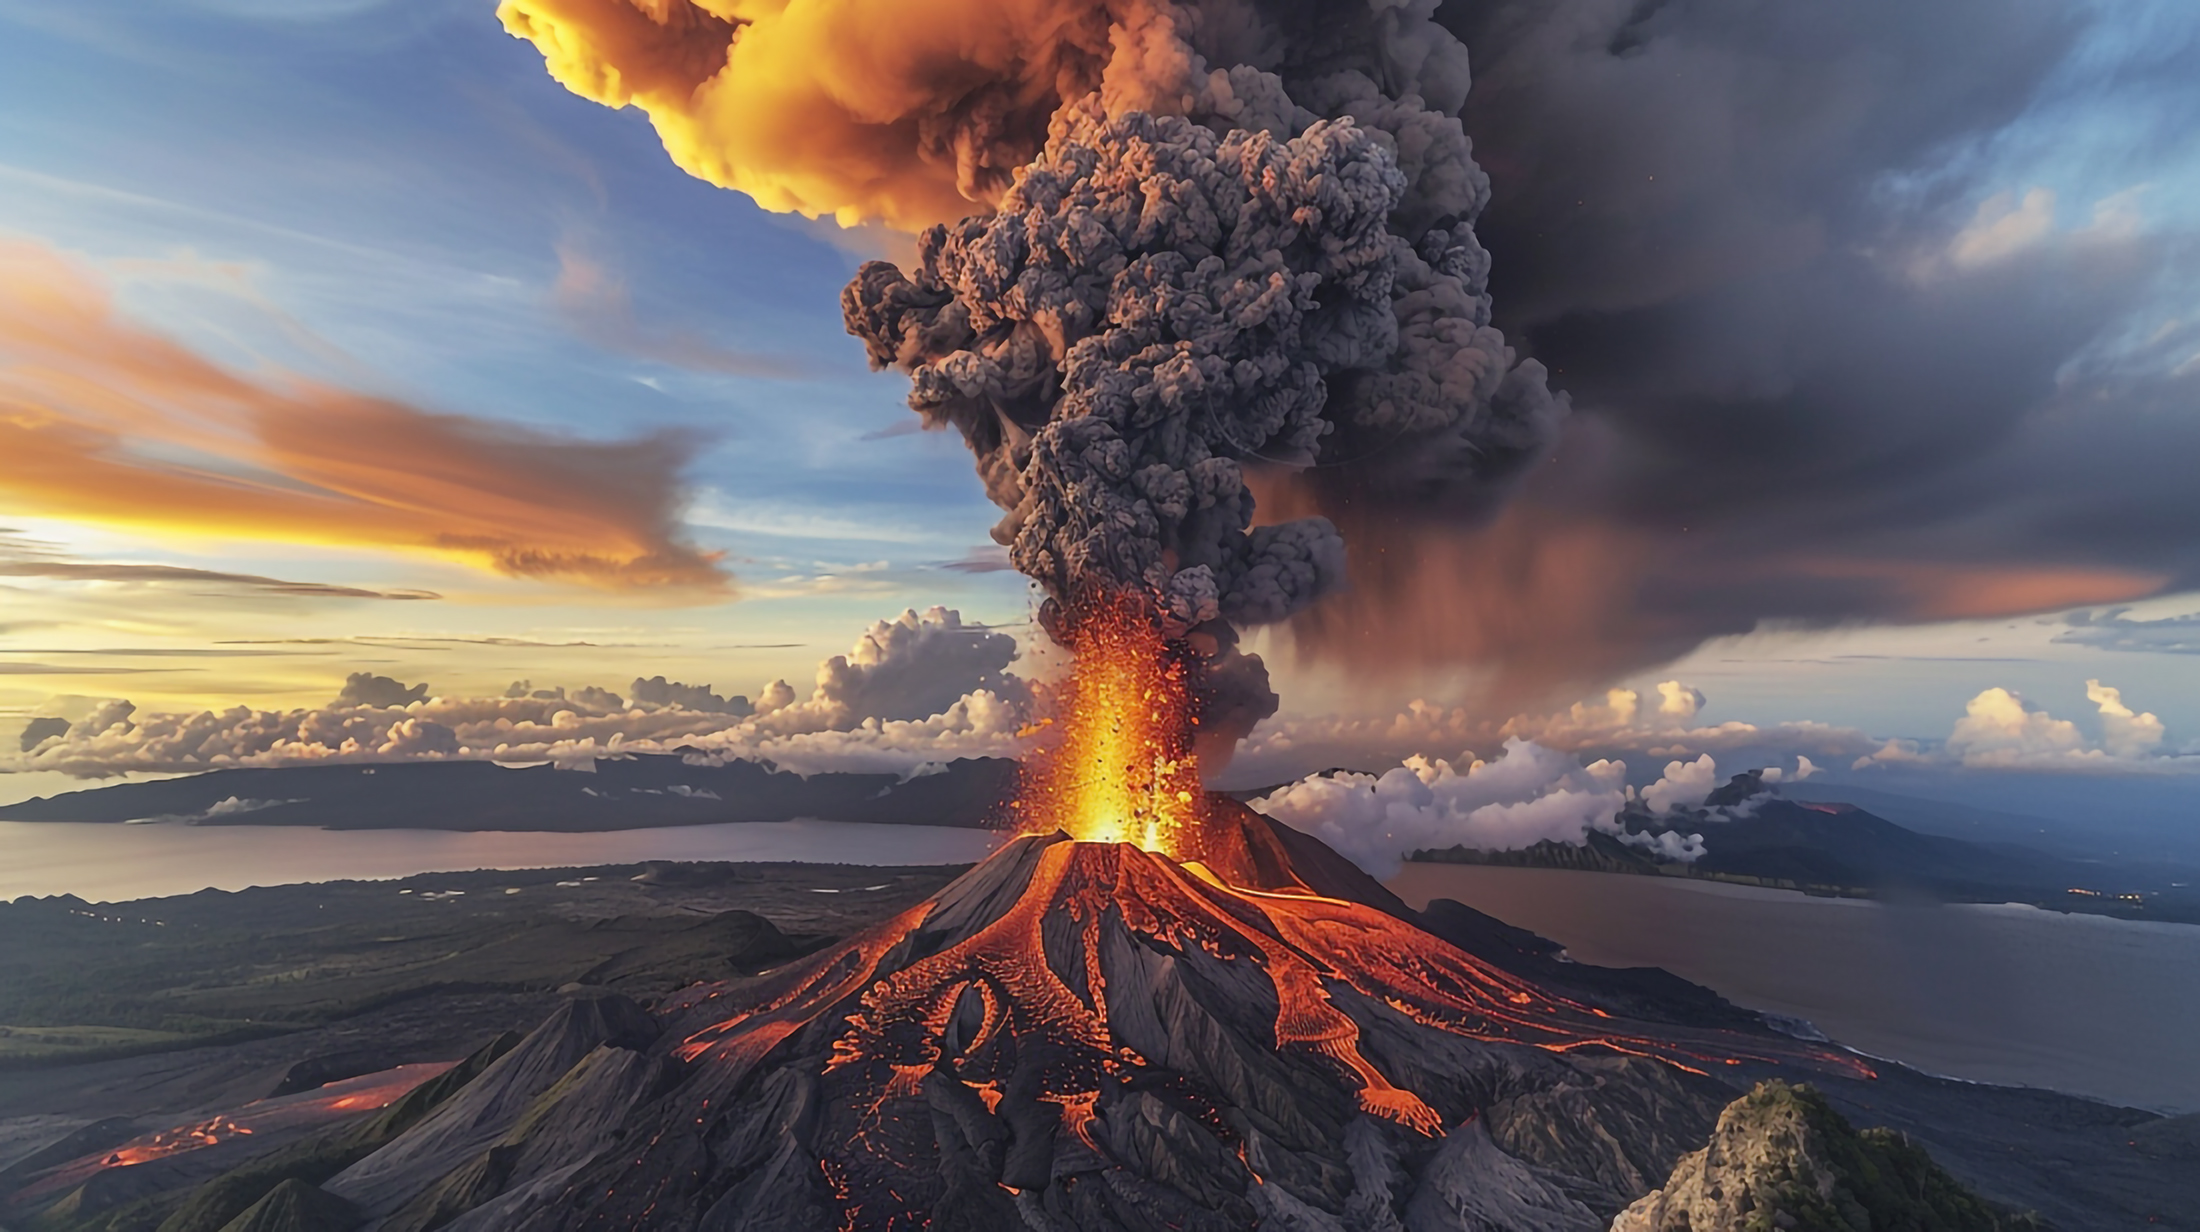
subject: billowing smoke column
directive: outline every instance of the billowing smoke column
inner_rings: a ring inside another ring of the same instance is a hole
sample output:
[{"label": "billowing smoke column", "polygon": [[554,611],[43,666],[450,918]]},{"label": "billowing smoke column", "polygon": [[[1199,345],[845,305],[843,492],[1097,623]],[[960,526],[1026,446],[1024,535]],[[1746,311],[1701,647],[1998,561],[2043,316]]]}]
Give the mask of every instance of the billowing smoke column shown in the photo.
[{"label": "billowing smoke column", "polygon": [[1008,511],[993,535],[1047,592],[1046,627],[1074,646],[1078,612],[1131,605],[1204,658],[1197,686],[1209,735],[1239,734],[1276,706],[1258,659],[1235,654],[1235,627],[1280,621],[1344,583],[1342,541],[1324,517],[1255,527],[1247,468],[1328,468],[1326,483],[1417,503],[1485,503],[1552,443],[1564,405],[1489,325],[1488,256],[1472,233],[1488,189],[1457,118],[1468,84],[1465,46],[1431,21],[1434,3],[1032,3],[1027,0],[798,0],[751,8],[718,0],[504,0],[506,26],[537,43],[560,81],[593,99],[645,108],[682,166],[771,206],[907,225],[926,222],[915,271],[869,263],[842,295],[846,320],[874,362],[912,375],[911,404],[931,426],[954,425],[970,445],[991,499]]}]

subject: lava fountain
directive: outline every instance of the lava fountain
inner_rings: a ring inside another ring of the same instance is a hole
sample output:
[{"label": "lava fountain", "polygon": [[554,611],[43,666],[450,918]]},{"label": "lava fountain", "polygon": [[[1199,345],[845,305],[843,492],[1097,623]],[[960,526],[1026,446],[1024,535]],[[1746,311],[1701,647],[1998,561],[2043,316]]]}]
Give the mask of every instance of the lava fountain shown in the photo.
[{"label": "lava fountain", "polygon": [[1060,831],[1079,841],[1124,842],[1149,851],[1174,852],[1190,842],[1202,819],[1204,799],[1193,738],[1198,722],[1189,685],[1198,663],[1195,650],[1181,641],[1170,643],[1137,604],[1119,599],[1091,602],[1072,623],[1065,638],[1075,658],[1067,678],[1056,691],[1048,741],[1033,755],[1012,808],[1027,832]]}]

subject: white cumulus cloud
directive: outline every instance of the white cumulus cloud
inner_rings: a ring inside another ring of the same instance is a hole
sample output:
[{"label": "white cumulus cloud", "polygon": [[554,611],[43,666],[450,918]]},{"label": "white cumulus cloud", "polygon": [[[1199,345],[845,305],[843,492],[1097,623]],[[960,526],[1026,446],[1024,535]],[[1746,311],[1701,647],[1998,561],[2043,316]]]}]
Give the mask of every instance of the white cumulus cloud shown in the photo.
[{"label": "white cumulus cloud", "polygon": [[937,608],[875,623],[849,652],[821,663],[812,695],[800,702],[783,680],[764,687],[756,704],[658,678],[636,681],[632,703],[605,688],[536,688],[522,681],[501,697],[433,697],[429,688],[358,672],[328,706],[280,711],[237,707],[186,714],[141,712],[127,700],[112,699],[75,706],[65,733],[46,736],[2,768],[97,778],[128,772],[187,773],[216,769],[342,762],[463,759],[578,764],[602,757],[686,749],[717,758],[764,758],[805,773],[832,769],[908,771],[928,763],[972,756],[1013,756],[1020,752],[1030,690],[1005,668],[1018,652],[1012,637],[962,622],[958,612]]},{"label": "white cumulus cloud", "polygon": [[1345,773],[1310,777],[1278,789],[1251,806],[1277,820],[1318,837],[1378,877],[1395,874],[1404,855],[1416,850],[1460,845],[1489,850],[1516,849],[1546,840],[1580,844],[1592,828],[1609,829],[1625,802],[1625,765],[1608,759],[1585,766],[1571,755],[1515,738],[1496,762],[1473,761],[1463,772],[1449,762],[1417,756],[1380,775]]},{"label": "white cumulus cloud", "polygon": [[2134,711],[2118,689],[2090,679],[2086,685],[2086,697],[2096,708],[2100,734],[2097,740],[2075,721],[2058,718],[2007,687],[1986,688],[1971,699],[1946,740],[1937,747],[1921,741],[1894,738],[1853,763],[1857,770],[1880,764],[1955,765],[1978,769],[2059,771],[2182,771],[2200,769],[2200,761],[2188,755],[2163,753],[2167,730],[2155,713]]},{"label": "white cumulus cloud", "polygon": [[1666,764],[1664,776],[1641,792],[1642,801],[1654,812],[1670,812],[1678,808],[1700,808],[1709,793],[1719,785],[1717,764],[1711,754],[1703,754],[1691,762],[1674,761]]}]

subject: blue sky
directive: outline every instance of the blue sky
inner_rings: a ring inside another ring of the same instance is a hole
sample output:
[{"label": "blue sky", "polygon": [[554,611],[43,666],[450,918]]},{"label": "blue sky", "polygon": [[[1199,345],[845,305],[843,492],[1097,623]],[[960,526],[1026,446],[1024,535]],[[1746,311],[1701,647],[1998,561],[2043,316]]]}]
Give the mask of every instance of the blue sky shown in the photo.
[{"label": "blue sky", "polygon": [[[862,258],[859,238],[765,211],[675,171],[639,116],[597,108],[555,87],[532,48],[507,36],[481,4],[8,6],[0,9],[0,229],[74,253],[103,274],[130,315],[239,370],[269,364],[431,408],[603,438],[663,427],[694,428],[692,538],[721,552],[753,600],[666,615],[626,604],[592,613],[589,597],[508,586],[480,611],[432,613],[436,627],[508,629],[667,622],[718,637],[838,646],[870,619],[909,601],[951,602],[993,621],[1021,620],[1027,607],[1019,579],[937,570],[983,543],[995,515],[970,478],[959,442],[906,432],[900,378],[870,373],[838,322],[837,291]],[[564,260],[579,260],[628,289],[637,347],[674,338],[763,357],[795,374],[785,379],[696,370],[638,355],[559,310],[556,292]],[[393,580],[393,563],[371,554],[306,553],[257,545],[217,549],[264,572],[308,572],[315,580]],[[118,543],[81,529],[40,526],[74,544],[131,549],[131,558],[206,561],[209,544]],[[453,581],[456,570],[406,563],[407,574]],[[378,616],[353,610],[314,616],[340,626]],[[799,671],[818,656],[812,645],[778,670]]]},{"label": "blue sky", "polygon": [[[511,679],[614,686],[656,672],[745,691],[776,675],[800,681],[872,619],[938,602],[985,623],[1017,625],[1030,610],[1019,576],[944,567],[981,549],[995,517],[953,436],[912,432],[901,376],[871,373],[839,322],[838,291],[860,262],[907,242],[769,213],[675,169],[642,116],[587,103],[549,80],[536,49],[507,35],[480,0],[0,3],[0,237],[52,248],[113,290],[123,314],[240,373],[286,372],[444,412],[609,441],[672,428],[694,432],[685,533],[735,574],[741,599],[683,602],[482,573],[459,563],[360,546],[316,546],[119,530],[18,506],[0,524],[71,559],[171,564],[347,586],[433,590],[441,601],[401,604],[43,580],[11,587],[0,648],[55,670],[0,676],[0,711],[27,717],[57,694],[130,697],[146,708],[314,705],[361,667],[458,691],[495,691]],[[2068,625],[2033,616],[1899,629],[1864,627],[1723,639],[1623,683],[1641,690],[1675,676],[1707,692],[1706,721],[1816,720],[1885,736],[1943,737],[1973,695],[1999,685],[2090,724],[2084,681],[2098,676],[2165,720],[2172,745],[2200,739],[2200,656],[2058,642]],[[2082,228],[2118,192],[2150,229],[2190,232],[2200,217],[2200,93],[2181,79],[2200,19],[2190,4],[2113,4],[2020,121],[1938,166],[1882,185],[1896,195],[1955,180],[1965,205],[2048,187],[2056,228]],[[1350,676],[1291,665],[1283,649],[1278,680],[1295,710],[1387,712],[1420,695],[1448,703],[1457,681],[1436,672],[1371,696]],[[414,643],[163,659],[86,653],[108,647],[204,652],[241,639],[399,637],[508,638],[538,644],[453,652]],[[2159,320],[2179,331],[2200,312],[2189,287],[2164,287]],[[2142,605],[2145,617],[2192,612],[2200,599],[2176,595]]]}]

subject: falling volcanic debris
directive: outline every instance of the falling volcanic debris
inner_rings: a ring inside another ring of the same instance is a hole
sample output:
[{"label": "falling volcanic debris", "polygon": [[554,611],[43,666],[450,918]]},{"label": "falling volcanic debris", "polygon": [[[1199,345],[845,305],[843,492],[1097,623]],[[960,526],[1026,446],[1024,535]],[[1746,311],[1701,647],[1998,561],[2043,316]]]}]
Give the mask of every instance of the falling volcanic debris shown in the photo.
[{"label": "falling volcanic debris", "polygon": [[668,0],[505,0],[499,14],[571,89],[607,104],[643,107],[682,167],[775,208],[922,226],[917,269],[869,263],[842,294],[846,322],[877,364],[912,375],[911,403],[931,426],[954,425],[970,445],[990,497],[1008,512],[993,534],[1049,595],[1042,619],[1056,639],[1078,647],[1089,612],[1138,609],[1164,640],[1193,648],[1190,687],[1207,752],[1222,752],[1277,704],[1258,658],[1236,654],[1236,627],[1281,621],[1343,582],[1343,543],[1324,517],[1255,527],[1247,469],[1326,467],[1345,485],[1426,503],[1485,503],[1553,443],[1565,406],[1534,361],[1518,361],[1490,322],[1489,259],[1471,229],[1489,194],[1457,116],[1468,87],[1466,47],[1433,21],[1434,5],[949,0],[748,6]]}]

